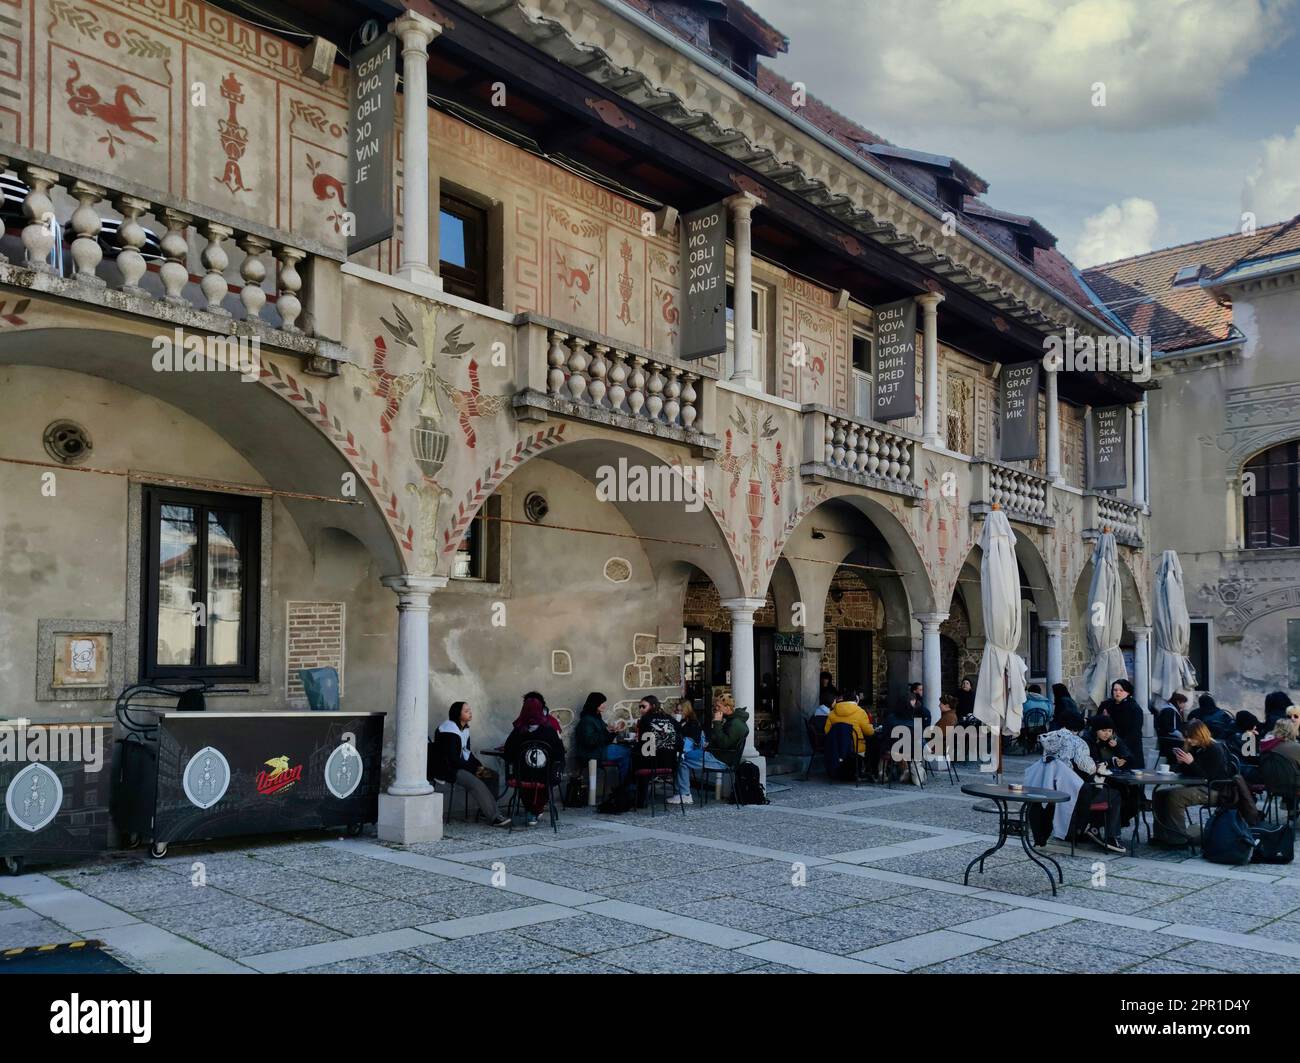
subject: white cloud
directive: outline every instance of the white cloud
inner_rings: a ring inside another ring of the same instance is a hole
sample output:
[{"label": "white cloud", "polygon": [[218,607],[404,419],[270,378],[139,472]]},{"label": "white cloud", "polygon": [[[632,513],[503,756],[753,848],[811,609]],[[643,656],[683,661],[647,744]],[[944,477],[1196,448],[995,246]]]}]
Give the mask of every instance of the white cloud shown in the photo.
[{"label": "white cloud", "polygon": [[1242,196],[1243,209],[1254,212],[1259,225],[1292,218],[1300,212],[1300,124],[1289,138],[1280,135],[1269,138],[1263,142],[1261,156],[1253,173],[1247,177]]},{"label": "white cloud", "polygon": [[1077,266],[1083,268],[1151,251],[1159,217],[1155,204],[1146,199],[1130,197],[1117,204],[1109,205],[1099,212],[1084,219],[1081,234],[1071,257]]},{"label": "white cloud", "polygon": [[[1285,38],[1284,16],[1294,0],[871,0],[824,0],[816,4],[791,5],[781,0],[750,0],[791,38],[791,55],[777,64],[785,75],[808,78],[809,91],[868,121],[916,120],[1039,131],[1087,127],[1135,129],[1201,119],[1214,108],[1222,90],[1246,72],[1252,60]],[[1093,106],[1094,84],[1105,86],[1105,107]]]}]

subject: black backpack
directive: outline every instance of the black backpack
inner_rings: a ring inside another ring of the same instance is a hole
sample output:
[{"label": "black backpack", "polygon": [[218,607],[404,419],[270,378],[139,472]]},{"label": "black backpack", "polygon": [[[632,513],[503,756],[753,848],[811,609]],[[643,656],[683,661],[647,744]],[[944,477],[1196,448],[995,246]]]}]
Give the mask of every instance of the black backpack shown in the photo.
[{"label": "black backpack", "polygon": [[770,804],[762,785],[759,769],[751,762],[743,761],[735,768],[734,800],[737,805],[763,805]]},{"label": "black backpack", "polygon": [[1203,858],[1210,862],[1240,866],[1250,862],[1259,844],[1255,834],[1235,808],[1220,808],[1213,813],[1205,827],[1200,844]]},{"label": "black backpack", "polygon": [[563,798],[563,805],[567,808],[581,808],[587,806],[589,795],[589,783],[586,775],[572,774],[569,779]]},{"label": "black backpack", "polygon": [[630,797],[626,789],[622,787],[618,787],[610,792],[597,808],[598,814],[609,815],[617,815],[624,814],[630,811],[631,807]]}]

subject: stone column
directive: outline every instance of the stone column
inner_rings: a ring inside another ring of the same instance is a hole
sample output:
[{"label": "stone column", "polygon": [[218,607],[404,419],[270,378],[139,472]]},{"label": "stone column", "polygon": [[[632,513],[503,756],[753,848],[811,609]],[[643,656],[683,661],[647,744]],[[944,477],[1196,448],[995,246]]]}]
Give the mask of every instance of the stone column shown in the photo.
[{"label": "stone column", "polygon": [[1154,735],[1154,719],[1150,712],[1150,657],[1149,650],[1151,627],[1137,627],[1132,629],[1135,637],[1134,662],[1134,677],[1135,697],[1142,711],[1144,734]]},{"label": "stone column", "polygon": [[1057,370],[1050,367],[1045,367],[1046,383],[1046,477],[1055,484],[1064,484],[1061,466],[1060,430]]},{"label": "stone column", "polygon": [[1049,691],[1052,685],[1063,682],[1063,633],[1068,627],[1068,621],[1055,620],[1051,621],[1040,621],[1040,625],[1047,633],[1047,682],[1049,686]]},{"label": "stone column", "polygon": [[765,598],[732,598],[722,600],[721,604],[729,611],[731,619],[731,688],[736,707],[747,709],[749,716],[749,733],[746,739],[744,759],[756,761],[765,779],[765,762],[758,754],[755,741],[756,723],[756,694],[753,621],[755,612],[765,604]]},{"label": "stone column", "polygon": [[943,447],[943,439],[939,431],[938,400],[939,382],[937,344],[937,307],[944,297],[938,293],[927,293],[915,298],[923,310],[924,380],[923,436],[925,445],[931,447]]},{"label": "stone column", "polygon": [[430,265],[429,219],[430,179],[428,138],[427,63],[427,47],[442,31],[441,25],[422,15],[408,11],[391,24],[390,29],[402,43],[404,109],[402,130],[403,160],[402,258],[397,275],[406,280],[441,290],[441,280]]},{"label": "stone column", "polygon": [[427,780],[427,745],[429,733],[429,613],[431,592],[446,585],[447,577],[397,576],[383,578],[383,584],[398,595],[399,612],[395,720],[395,777],[387,792],[379,796],[379,839],[404,844],[438,840],[442,834],[442,798]]},{"label": "stone column", "polygon": [[[800,668],[799,699],[800,717],[809,717],[815,712],[820,692],[820,682],[821,662],[825,644],[825,633],[806,633],[804,637],[804,644],[799,656]],[[784,752],[806,753],[808,749],[807,731],[800,720],[797,734],[791,734],[787,728]]]},{"label": "stone column", "polygon": [[1145,400],[1131,405],[1133,428],[1132,436],[1133,442],[1133,497],[1137,505],[1142,506],[1147,504],[1146,459],[1145,434],[1146,434]]},{"label": "stone column", "polygon": [[760,386],[760,379],[754,365],[752,308],[751,304],[752,284],[751,218],[753,208],[761,202],[749,192],[741,192],[724,200],[731,212],[734,257],[733,274],[734,304],[733,317],[734,349],[731,381],[741,386],[757,390]]},{"label": "stone column", "polygon": [[939,632],[942,622],[948,618],[948,613],[913,614],[922,627],[922,680],[924,692],[924,703],[931,715],[931,724],[937,723],[940,713],[939,699],[942,693],[941,688],[942,676]]}]

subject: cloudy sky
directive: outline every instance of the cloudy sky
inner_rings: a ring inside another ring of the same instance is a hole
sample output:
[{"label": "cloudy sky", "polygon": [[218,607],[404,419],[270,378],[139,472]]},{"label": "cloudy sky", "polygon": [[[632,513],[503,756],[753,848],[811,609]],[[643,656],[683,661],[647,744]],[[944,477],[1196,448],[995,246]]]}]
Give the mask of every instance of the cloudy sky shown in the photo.
[{"label": "cloudy sky", "polygon": [[1261,225],[1300,214],[1300,0],[800,0],[746,0],[791,39],[790,51],[772,63],[785,77],[806,82],[807,90],[895,144],[957,158],[991,185],[985,199],[996,207],[1033,215],[1058,237],[1060,248],[1082,266],[1242,229],[1244,211],[1252,211]]}]

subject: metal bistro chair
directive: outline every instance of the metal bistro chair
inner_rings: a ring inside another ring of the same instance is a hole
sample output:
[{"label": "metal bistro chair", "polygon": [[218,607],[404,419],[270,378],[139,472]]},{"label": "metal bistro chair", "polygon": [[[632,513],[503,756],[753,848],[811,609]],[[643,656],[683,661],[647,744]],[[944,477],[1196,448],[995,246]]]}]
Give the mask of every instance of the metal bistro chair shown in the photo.
[{"label": "metal bistro chair", "polygon": [[826,737],[824,726],[825,717],[813,716],[805,719],[805,729],[809,744],[808,762],[802,775],[805,782],[809,777],[814,759],[824,756]]},{"label": "metal bistro chair", "polygon": [[[633,778],[637,780],[639,793],[642,783],[646,786],[647,799],[653,819],[655,812],[655,791],[661,792],[665,810],[668,811],[667,789],[675,791],[680,752],[677,748],[665,749],[661,743],[656,746],[655,752],[652,757],[635,760],[632,772]],[[686,805],[681,803],[682,816],[686,815]]]},{"label": "metal bistro chair", "polygon": [[546,745],[539,741],[532,741],[523,745],[515,762],[508,765],[508,785],[513,791],[508,807],[508,814],[512,815],[520,804],[523,791],[545,791],[551,826],[554,832],[558,833],[558,814],[555,801],[554,792],[560,781],[561,762],[553,763],[550,751]]},{"label": "metal bistro chair", "polygon": [[733,804],[735,800],[735,780],[736,766],[726,764],[718,758],[723,767],[717,767],[709,766],[703,759],[698,769],[701,775],[701,790],[702,804],[707,805],[709,792],[711,788],[711,776],[717,776],[719,786],[725,780],[730,780],[730,788]]},{"label": "metal bistro chair", "polygon": [[1259,776],[1263,789],[1265,800],[1263,811],[1266,818],[1274,822],[1280,822],[1278,812],[1285,811],[1287,823],[1294,821],[1300,811],[1300,767],[1281,755],[1271,750],[1261,755]]}]

